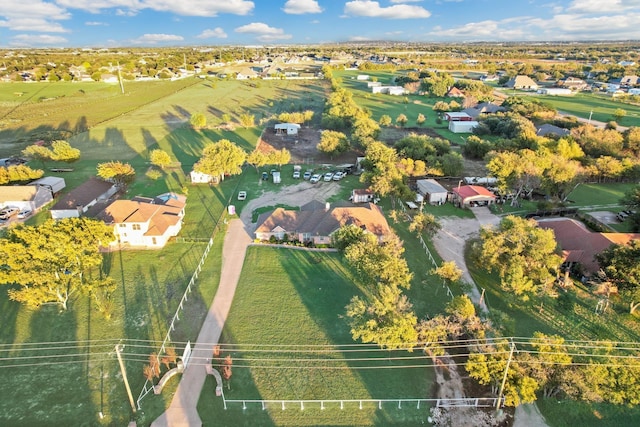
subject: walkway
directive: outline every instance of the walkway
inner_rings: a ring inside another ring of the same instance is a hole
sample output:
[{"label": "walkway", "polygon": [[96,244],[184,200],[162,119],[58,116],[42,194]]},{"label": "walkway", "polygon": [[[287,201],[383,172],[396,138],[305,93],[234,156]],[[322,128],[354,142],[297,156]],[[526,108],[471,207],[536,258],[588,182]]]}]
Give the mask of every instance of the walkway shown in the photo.
[{"label": "walkway", "polygon": [[[208,312],[195,344],[191,357],[194,361],[205,360],[212,356],[212,343],[218,342],[224,325],[231,306],[244,261],[247,248],[252,241],[241,220],[235,219],[230,222],[224,241],[220,282],[217,292]],[[183,374],[177,390],[167,411],[152,423],[152,427],[186,427],[201,426],[202,423],[197,411],[197,404],[207,375],[205,367],[199,363],[189,364]]]}]

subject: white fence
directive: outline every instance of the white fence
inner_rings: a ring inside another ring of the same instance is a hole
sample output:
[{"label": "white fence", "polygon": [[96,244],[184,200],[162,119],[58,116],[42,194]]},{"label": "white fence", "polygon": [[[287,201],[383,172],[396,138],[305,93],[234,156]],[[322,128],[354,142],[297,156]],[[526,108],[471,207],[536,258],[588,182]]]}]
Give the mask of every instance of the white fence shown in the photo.
[{"label": "white fence", "polygon": [[[227,410],[229,404],[241,404],[243,410],[250,409],[251,406],[259,406],[262,411],[271,408],[284,410],[289,409],[294,409],[305,410],[305,408],[318,408],[322,410],[335,407],[341,410],[358,408],[357,409],[362,410],[365,405],[373,405],[380,409],[385,405],[393,404],[397,409],[410,408],[420,409],[421,405],[433,406],[441,408],[464,407],[486,408],[495,407],[499,398],[463,398],[441,399],[432,398],[422,399],[415,398],[403,399],[351,399],[301,400],[236,400],[226,399],[223,393],[223,399],[224,409]],[[504,397],[500,403],[504,405]]]},{"label": "white fence", "polygon": [[[175,329],[175,325],[178,320],[180,320],[179,316],[184,307],[184,303],[188,301],[188,294],[190,294],[202,268],[213,244],[213,238],[210,238],[197,267],[194,272],[184,293],[181,299],[178,307],[170,323],[167,333],[158,353],[158,357],[164,353],[166,346],[171,340],[171,334]],[[147,379],[144,384],[141,392],[137,400],[137,405],[138,409],[141,409],[140,402],[146,395],[153,391],[153,383]]]}]

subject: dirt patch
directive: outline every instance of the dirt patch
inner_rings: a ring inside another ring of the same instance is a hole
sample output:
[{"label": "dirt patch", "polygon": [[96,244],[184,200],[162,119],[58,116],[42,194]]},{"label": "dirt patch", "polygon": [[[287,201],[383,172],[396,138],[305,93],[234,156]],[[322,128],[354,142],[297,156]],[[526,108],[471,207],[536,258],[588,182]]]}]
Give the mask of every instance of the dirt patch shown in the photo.
[{"label": "dirt patch", "polygon": [[258,149],[265,152],[286,148],[291,154],[291,162],[302,164],[354,164],[357,156],[363,156],[364,154],[355,150],[348,151],[332,158],[318,150],[317,146],[320,140],[322,130],[306,127],[300,127],[297,135],[277,135],[272,127],[268,127],[263,131],[258,144]]}]

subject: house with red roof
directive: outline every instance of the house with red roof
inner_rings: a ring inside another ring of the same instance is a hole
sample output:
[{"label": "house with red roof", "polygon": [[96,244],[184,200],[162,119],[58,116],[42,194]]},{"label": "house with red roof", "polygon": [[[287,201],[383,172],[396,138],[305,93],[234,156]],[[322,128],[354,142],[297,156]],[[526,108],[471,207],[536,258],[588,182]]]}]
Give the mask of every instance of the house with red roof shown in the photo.
[{"label": "house with red roof", "polygon": [[466,208],[474,206],[480,206],[489,205],[495,203],[496,195],[494,194],[485,187],[472,185],[465,185],[452,189],[453,194],[452,201],[457,207]]},{"label": "house with red roof", "polygon": [[180,232],[185,211],[186,197],[175,193],[165,193],[154,198],[136,197],[131,200],[116,200],[107,206],[103,211],[98,214],[97,218],[114,227],[115,241],[111,243],[110,249],[116,250],[125,247],[132,247],[146,249],[158,249],[164,247],[170,238],[175,236]]},{"label": "house with red roof", "polygon": [[593,232],[580,222],[569,218],[553,218],[551,219],[542,219],[538,220],[538,225],[542,228],[553,230],[557,242],[561,249],[564,262],[568,264],[580,264],[583,268],[584,272],[589,275],[597,272],[600,268],[595,256],[615,244],[620,245],[624,245],[628,243],[632,240],[640,239],[640,234],[636,233],[605,233]]}]

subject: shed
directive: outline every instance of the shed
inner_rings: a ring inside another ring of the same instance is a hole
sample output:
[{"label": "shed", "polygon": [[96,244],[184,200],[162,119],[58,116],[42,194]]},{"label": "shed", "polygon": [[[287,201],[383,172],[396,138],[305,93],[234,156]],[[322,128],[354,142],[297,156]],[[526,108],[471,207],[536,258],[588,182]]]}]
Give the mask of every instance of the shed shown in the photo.
[{"label": "shed", "polygon": [[418,192],[423,196],[425,201],[431,204],[441,204],[446,203],[447,199],[448,193],[447,189],[445,188],[434,179],[422,179],[417,181]]},{"label": "shed", "polygon": [[537,90],[537,93],[540,94],[544,95],[563,96],[571,95],[574,93],[570,90],[572,89],[564,88],[551,87],[547,88],[541,88]]},{"label": "shed", "polygon": [[474,128],[478,125],[478,121],[450,121],[448,127],[451,132],[456,133],[472,133]]},{"label": "shed", "polygon": [[372,190],[366,189],[353,189],[352,192],[351,201],[354,203],[365,203],[373,201],[375,196]]},{"label": "shed", "polygon": [[466,207],[487,205],[494,204],[496,196],[492,192],[481,186],[466,185],[453,189],[453,202],[459,207],[466,208]]},{"label": "shed", "polygon": [[473,121],[473,118],[468,114],[464,112],[447,112],[444,114],[445,120],[452,122],[455,121]]},{"label": "shed", "polygon": [[190,177],[192,184],[216,184],[220,181],[218,176],[214,176],[193,170],[190,173]]},{"label": "shed", "polygon": [[29,185],[33,185],[45,187],[51,191],[52,195],[56,195],[66,187],[65,179],[61,177],[47,176],[31,182]]},{"label": "shed", "polygon": [[277,124],[274,126],[275,132],[276,134],[281,135],[285,134],[288,135],[297,135],[300,128],[300,125],[295,123],[279,123],[281,124]]}]

